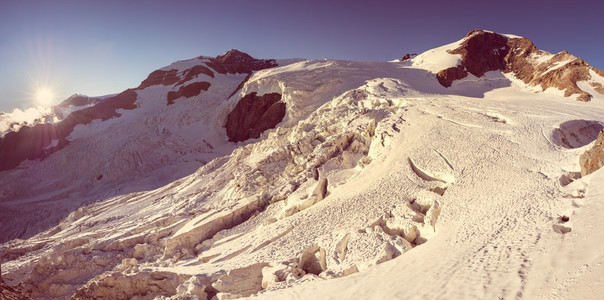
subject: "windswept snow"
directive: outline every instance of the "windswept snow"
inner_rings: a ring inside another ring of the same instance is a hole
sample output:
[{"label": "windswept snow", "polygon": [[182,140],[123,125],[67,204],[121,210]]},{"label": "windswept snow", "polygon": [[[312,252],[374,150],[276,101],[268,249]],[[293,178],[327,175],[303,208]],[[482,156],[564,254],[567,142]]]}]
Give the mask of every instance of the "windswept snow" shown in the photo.
[{"label": "windswept snow", "polygon": [[457,66],[461,64],[461,54],[451,54],[446,51],[453,50],[459,47],[462,43],[463,39],[456,42],[432,49],[425,52],[411,59],[413,67],[423,69],[433,73],[437,73],[438,71]]},{"label": "windswept snow", "polygon": [[512,34],[502,34],[502,35],[507,37],[508,38],[522,38],[524,37]]},{"label": "windswept snow", "polygon": [[551,67],[546,70],[543,74],[541,74],[542,76],[550,72],[558,69],[563,67],[567,64],[573,61],[573,59],[566,59],[568,60],[558,61],[553,63]]},{"label": "windswept snow", "polygon": [[197,65],[200,65],[205,62],[209,61],[209,57],[205,57],[201,56],[202,57],[192,58],[194,59],[181,60],[173,63],[158,70],[167,71],[169,71],[173,69],[177,70],[177,72],[181,72],[189,69]]},{"label": "windswept snow", "polygon": [[556,54],[550,53],[532,53],[531,56],[535,61],[537,64],[541,64],[549,62],[555,55]]},{"label": "windswept snow", "polygon": [[604,78],[592,70],[588,73],[590,74],[590,79],[583,81],[577,81],[577,85],[580,89],[585,91],[589,93],[595,97],[593,98],[600,99],[604,99]]}]

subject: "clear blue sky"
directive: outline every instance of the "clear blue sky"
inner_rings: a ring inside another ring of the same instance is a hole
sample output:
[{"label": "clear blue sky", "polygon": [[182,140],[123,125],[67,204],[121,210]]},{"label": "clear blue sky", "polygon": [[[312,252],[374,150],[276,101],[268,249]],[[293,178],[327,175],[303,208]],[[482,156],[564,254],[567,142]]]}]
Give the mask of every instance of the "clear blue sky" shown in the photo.
[{"label": "clear blue sky", "polygon": [[16,107],[24,108],[32,105],[36,89],[46,84],[54,91],[57,103],[76,92],[93,96],[114,93],[136,86],[152,71],[174,61],[203,55],[214,56],[235,48],[260,58],[329,58],[384,61],[398,58],[408,52],[419,52],[461,39],[470,29],[485,29],[524,36],[532,40],[538,48],[552,52],[565,50],[604,70],[604,4],[600,1],[577,0],[445,1],[417,0],[411,1],[219,0],[179,1],[88,1],[84,0],[56,1],[0,0],[0,110],[9,111]]}]

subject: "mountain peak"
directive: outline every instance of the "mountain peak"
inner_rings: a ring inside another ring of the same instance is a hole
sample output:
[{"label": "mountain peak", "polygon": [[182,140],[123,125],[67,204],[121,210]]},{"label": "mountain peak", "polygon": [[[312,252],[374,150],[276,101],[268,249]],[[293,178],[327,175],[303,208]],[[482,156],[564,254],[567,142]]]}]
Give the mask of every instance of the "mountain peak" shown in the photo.
[{"label": "mountain peak", "polygon": [[240,51],[236,49],[231,49],[224,54],[216,57],[218,59],[222,59],[226,60],[235,58],[240,59],[247,59],[245,60],[253,59],[250,55],[244,52]]},{"label": "mountain peak", "polygon": [[250,73],[259,70],[277,66],[275,59],[258,59],[254,58],[248,54],[235,49],[232,49],[224,54],[212,59],[214,64],[212,67],[219,73]]},{"label": "mountain peak", "polygon": [[446,87],[450,87],[454,81],[467,77],[468,73],[478,77],[483,76],[485,72],[499,70],[505,73],[510,73],[530,86],[541,86],[543,90],[552,87],[565,91],[565,98],[576,93],[578,101],[589,101],[592,97],[591,92],[581,89],[576,83],[580,81],[588,81],[597,93],[602,93],[602,86],[592,78],[592,73],[604,77],[604,72],[591,66],[581,59],[572,55],[566,51],[555,54],[537,49],[531,40],[522,37],[506,35],[484,30],[472,30],[466,34],[465,38],[460,41],[457,48],[447,50],[448,54],[461,56],[460,62],[454,66],[438,71],[437,78],[440,84]]}]

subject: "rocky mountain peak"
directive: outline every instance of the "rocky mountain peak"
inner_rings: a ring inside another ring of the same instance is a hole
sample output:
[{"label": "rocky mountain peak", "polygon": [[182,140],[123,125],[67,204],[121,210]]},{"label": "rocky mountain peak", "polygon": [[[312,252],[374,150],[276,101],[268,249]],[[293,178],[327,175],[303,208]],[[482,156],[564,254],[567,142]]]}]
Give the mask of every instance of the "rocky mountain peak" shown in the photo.
[{"label": "rocky mountain peak", "polygon": [[442,70],[437,73],[437,80],[445,87],[451,86],[455,80],[465,78],[469,73],[477,77],[483,76],[485,72],[499,70],[505,73],[511,73],[519,79],[531,86],[541,86],[543,90],[552,87],[564,91],[565,98],[577,93],[577,101],[589,101],[593,96],[588,92],[578,87],[577,82],[591,80],[590,85],[598,92],[604,94],[604,87],[600,84],[592,80],[592,73],[604,77],[604,72],[591,66],[581,59],[565,51],[555,54],[537,49],[532,41],[522,37],[508,36],[484,30],[471,30],[460,43],[458,48],[447,50],[451,54],[457,54],[461,56],[461,62],[456,66]]},{"label": "rocky mountain peak", "polygon": [[225,54],[217,56],[216,59],[224,63],[236,63],[238,62],[243,63],[255,60],[255,59],[248,54],[244,52],[242,52],[236,49],[232,49],[228,51]]},{"label": "rocky mountain peak", "polygon": [[256,59],[245,53],[235,49],[232,49],[222,55],[218,55],[215,59],[212,59],[213,67],[218,73],[251,73],[251,72],[268,68],[277,66],[275,59]]}]

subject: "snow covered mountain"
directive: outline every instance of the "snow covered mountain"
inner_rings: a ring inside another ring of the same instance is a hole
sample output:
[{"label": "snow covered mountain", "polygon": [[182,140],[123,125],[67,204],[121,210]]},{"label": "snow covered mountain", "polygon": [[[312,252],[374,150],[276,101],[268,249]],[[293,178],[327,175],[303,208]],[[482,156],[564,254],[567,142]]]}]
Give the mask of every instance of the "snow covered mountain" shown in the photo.
[{"label": "snow covered mountain", "polygon": [[64,118],[7,133],[0,141],[0,252],[2,279],[35,299],[210,299],[257,295],[267,298],[495,298],[595,296],[604,289],[587,285],[604,277],[603,234],[595,227],[603,218],[604,170],[582,176],[578,157],[591,147],[604,125],[604,73],[567,53],[552,54],[538,49],[526,38],[473,30],[462,40],[401,61],[365,62],[330,60],[258,60],[234,49],[216,58],[202,57],[177,62],[153,72],[136,88],[99,100],[93,100]]},{"label": "snow covered mountain", "polygon": [[[525,38],[511,35],[502,35],[492,32],[480,30],[475,30],[468,33],[464,40],[430,51],[414,60],[414,65],[420,67],[427,64],[433,70],[437,65],[437,79],[443,86],[448,87],[452,85],[453,81],[466,78],[469,74],[479,77],[483,76],[486,72],[499,70],[512,75],[530,86],[537,87],[543,90],[551,87],[564,91],[564,97],[576,94],[579,101],[589,101],[593,94],[604,94],[603,72],[590,66],[583,60],[572,55],[565,51],[555,54],[544,51],[538,50],[531,41]],[[432,58],[436,55],[447,59],[438,60],[436,65]]]}]

